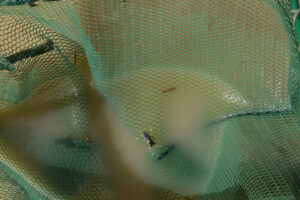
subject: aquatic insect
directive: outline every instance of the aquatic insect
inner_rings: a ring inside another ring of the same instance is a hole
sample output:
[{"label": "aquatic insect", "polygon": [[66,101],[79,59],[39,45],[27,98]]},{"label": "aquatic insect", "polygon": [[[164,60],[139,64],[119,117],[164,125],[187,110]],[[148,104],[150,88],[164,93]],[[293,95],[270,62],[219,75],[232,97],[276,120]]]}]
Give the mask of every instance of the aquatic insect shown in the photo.
[{"label": "aquatic insect", "polygon": [[144,131],[143,134],[145,140],[150,146],[151,148],[154,144],[155,146],[155,143],[151,137],[148,133]]},{"label": "aquatic insect", "polygon": [[81,135],[82,139],[84,139],[87,143],[91,144],[91,141],[87,134],[85,134],[85,133]]},{"label": "aquatic insect", "polygon": [[162,91],[162,93],[166,93],[171,92],[177,89],[174,85],[173,87],[168,88]]}]

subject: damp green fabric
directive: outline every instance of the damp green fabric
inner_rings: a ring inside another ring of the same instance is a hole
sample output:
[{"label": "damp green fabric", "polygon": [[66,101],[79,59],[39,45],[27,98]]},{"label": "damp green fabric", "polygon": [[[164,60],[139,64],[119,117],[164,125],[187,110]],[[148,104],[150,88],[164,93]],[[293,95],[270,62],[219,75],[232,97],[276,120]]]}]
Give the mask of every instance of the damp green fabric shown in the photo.
[{"label": "damp green fabric", "polygon": [[[109,170],[104,166],[101,146],[96,141],[88,115],[87,83],[77,66],[88,62],[96,88],[105,99],[107,104],[128,132],[127,139],[142,146],[147,155],[145,159],[152,175],[137,174],[152,186],[159,199],[255,199],[298,200],[300,196],[300,61],[298,49],[299,21],[297,14],[298,3],[293,0],[87,0],[0,0],[0,118],[13,109],[29,102],[54,102],[55,108],[46,114],[31,118],[23,117],[7,120],[0,130],[0,199],[34,199],[79,199],[113,199],[114,195],[107,181]],[[150,148],[143,136],[145,132],[151,136],[155,145]],[[181,138],[172,144],[168,131]],[[176,104],[170,104],[175,97],[184,108],[180,110]],[[169,106],[173,106],[177,112],[168,115]],[[169,118],[178,122],[174,127],[167,122]],[[207,113],[201,116],[202,109]]]}]

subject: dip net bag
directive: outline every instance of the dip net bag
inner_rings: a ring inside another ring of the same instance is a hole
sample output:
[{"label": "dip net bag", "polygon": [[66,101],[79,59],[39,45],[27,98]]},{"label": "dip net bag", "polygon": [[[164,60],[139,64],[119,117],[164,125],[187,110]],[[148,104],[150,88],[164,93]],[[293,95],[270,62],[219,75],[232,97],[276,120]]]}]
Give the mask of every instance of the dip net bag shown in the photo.
[{"label": "dip net bag", "polygon": [[[103,141],[96,140],[101,132],[95,131],[90,116],[90,99],[88,93],[91,84],[103,98],[107,109],[114,117],[108,122],[112,128],[113,144],[120,154],[123,162],[136,177],[151,188],[151,193],[157,199],[278,199],[298,200],[300,196],[300,72],[298,44],[300,38],[299,3],[295,0],[142,0],[0,0],[0,199],[81,199],[115,199],[115,191],[110,183],[110,170],[105,161]],[[90,70],[93,82],[88,81],[85,72]]]}]

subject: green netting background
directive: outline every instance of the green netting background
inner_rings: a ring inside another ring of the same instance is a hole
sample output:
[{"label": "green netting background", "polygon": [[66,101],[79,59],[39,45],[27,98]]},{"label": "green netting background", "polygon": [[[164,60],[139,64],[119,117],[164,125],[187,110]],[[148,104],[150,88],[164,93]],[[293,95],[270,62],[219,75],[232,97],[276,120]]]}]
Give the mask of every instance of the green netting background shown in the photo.
[{"label": "green netting background", "polygon": [[[290,0],[155,0],[151,1],[141,0],[64,0],[50,1],[0,0],[0,144],[0,199],[112,199],[114,195],[108,183],[108,171],[103,162],[102,150],[89,121],[88,112],[87,82],[78,69],[90,67],[95,86],[126,131],[117,133],[116,144],[124,155],[125,163],[144,181],[153,187],[157,199],[300,199],[300,122],[300,85],[299,56],[295,30],[292,21],[291,4]],[[9,113],[29,102],[37,105],[54,101],[54,107],[48,112],[29,117],[23,115],[6,118]],[[156,143],[151,149],[144,139],[143,132],[148,132]],[[170,147],[162,160],[155,157]],[[132,150],[129,145],[138,147]]]}]

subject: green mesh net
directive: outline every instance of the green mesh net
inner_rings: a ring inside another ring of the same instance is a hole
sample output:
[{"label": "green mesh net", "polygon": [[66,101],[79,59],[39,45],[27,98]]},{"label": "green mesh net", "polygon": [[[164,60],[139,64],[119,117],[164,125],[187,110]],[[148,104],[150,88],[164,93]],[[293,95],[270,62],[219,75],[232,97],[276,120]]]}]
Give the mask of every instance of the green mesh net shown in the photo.
[{"label": "green mesh net", "polygon": [[[90,87],[95,87],[105,102],[110,117],[111,137],[124,165],[140,180],[151,188],[151,193],[158,199],[243,199],[259,199],[300,200],[300,69],[298,47],[300,32],[299,6],[297,0],[175,0],[171,1],[153,0],[88,0],[0,0],[0,199],[22,199],[115,199],[116,191],[110,182],[113,171],[106,163],[105,141],[100,139],[101,132],[95,131],[94,124],[102,125],[101,118],[94,122],[90,116],[94,109],[92,100],[89,95]],[[87,76],[89,68],[94,82]],[[124,196],[120,199],[134,199]]]}]

